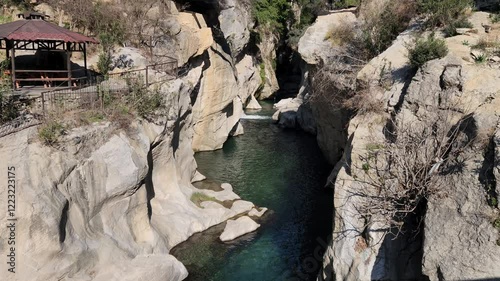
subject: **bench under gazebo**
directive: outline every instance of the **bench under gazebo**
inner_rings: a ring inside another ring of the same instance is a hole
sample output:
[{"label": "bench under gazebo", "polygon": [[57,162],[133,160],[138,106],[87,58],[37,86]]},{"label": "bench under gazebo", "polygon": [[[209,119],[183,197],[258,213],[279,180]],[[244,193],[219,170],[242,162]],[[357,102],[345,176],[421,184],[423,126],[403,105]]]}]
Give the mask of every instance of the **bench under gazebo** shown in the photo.
[{"label": "bench under gazebo", "polygon": [[[95,44],[99,43],[94,39],[80,34],[46,21],[46,16],[42,14],[33,12],[17,15],[23,19],[0,25],[0,49],[5,49],[7,59],[10,59],[10,70],[6,70],[6,74],[10,74],[14,89],[18,89],[21,83],[32,82],[42,83],[46,86],[50,86],[53,82],[66,83],[70,88],[77,80],[82,79],[73,75],[73,71],[71,63],[71,52],[82,52],[84,63],[84,77],[88,77],[87,62],[87,44],[91,43]],[[27,51],[36,51],[35,55],[33,59],[24,61],[20,58],[16,58],[16,50]]]}]

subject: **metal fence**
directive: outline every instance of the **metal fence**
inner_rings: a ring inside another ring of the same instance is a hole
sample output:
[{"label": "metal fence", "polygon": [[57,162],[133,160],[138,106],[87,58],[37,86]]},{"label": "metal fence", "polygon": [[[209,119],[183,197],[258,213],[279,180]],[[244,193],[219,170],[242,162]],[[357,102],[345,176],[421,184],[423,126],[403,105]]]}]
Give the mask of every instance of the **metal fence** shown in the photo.
[{"label": "metal fence", "polygon": [[23,114],[17,118],[6,123],[0,125],[0,137],[3,137],[30,127],[38,125],[42,123],[42,119],[41,116],[27,114]]},{"label": "metal fence", "polygon": [[[175,79],[178,77],[177,72],[177,62],[174,58],[165,62],[149,65],[141,69],[109,74],[105,76],[100,75],[87,77],[78,80],[75,87],[62,88],[43,92],[38,96],[16,101],[23,109],[20,117],[0,125],[0,137],[43,123],[43,117],[52,112],[57,112],[59,113],[78,109],[87,110],[104,109],[105,98],[111,95],[125,95],[135,89],[146,88],[153,84]],[[12,91],[9,93],[3,93],[4,96],[16,96]]]}]

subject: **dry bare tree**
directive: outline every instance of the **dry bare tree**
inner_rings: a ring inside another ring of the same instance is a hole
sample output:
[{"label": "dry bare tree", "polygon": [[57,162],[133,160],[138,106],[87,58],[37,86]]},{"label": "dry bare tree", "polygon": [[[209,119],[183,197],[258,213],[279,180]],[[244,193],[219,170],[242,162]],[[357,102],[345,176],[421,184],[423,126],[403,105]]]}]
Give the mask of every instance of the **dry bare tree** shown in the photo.
[{"label": "dry bare tree", "polygon": [[408,215],[416,213],[417,208],[431,196],[445,196],[441,188],[446,182],[447,177],[455,173],[461,172],[465,164],[464,151],[477,139],[477,130],[473,114],[465,114],[440,107],[428,107],[428,115],[420,119],[405,120],[401,117],[397,120],[389,120],[391,131],[386,133],[389,137],[385,143],[377,144],[371,144],[366,148],[367,152],[359,156],[359,161],[354,161],[350,168],[353,181],[362,187],[349,192],[349,200],[356,198],[358,203],[356,215],[365,219],[371,225],[375,224],[387,226],[390,232],[396,237],[404,230],[404,223]]}]

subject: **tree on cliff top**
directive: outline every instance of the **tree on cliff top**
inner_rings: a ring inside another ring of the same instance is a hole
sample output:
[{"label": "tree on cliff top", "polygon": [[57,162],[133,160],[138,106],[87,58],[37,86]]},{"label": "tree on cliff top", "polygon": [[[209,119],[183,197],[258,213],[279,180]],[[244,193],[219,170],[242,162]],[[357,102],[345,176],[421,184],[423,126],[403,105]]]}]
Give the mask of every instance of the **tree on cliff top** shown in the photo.
[{"label": "tree on cliff top", "polygon": [[269,28],[268,32],[269,31],[276,34],[281,34],[286,31],[288,25],[293,17],[290,5],[287,0],[258,0],[254,2],[253,11],[254,16],[256,20],[259,24],[265,28]]}]

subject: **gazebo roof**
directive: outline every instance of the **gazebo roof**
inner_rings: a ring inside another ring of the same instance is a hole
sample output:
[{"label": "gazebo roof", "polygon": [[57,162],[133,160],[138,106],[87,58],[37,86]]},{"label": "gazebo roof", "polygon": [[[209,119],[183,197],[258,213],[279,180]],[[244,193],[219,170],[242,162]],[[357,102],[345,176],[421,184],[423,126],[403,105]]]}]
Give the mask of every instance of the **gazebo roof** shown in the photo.
[{"label": "gazebo roof", "polygon": [[54,41],[76,43],[98,43],[97,40],[69,30],[52,23],[46,21],[42,19],[23,19],[0,25],[0,40],[32,41]]}]

